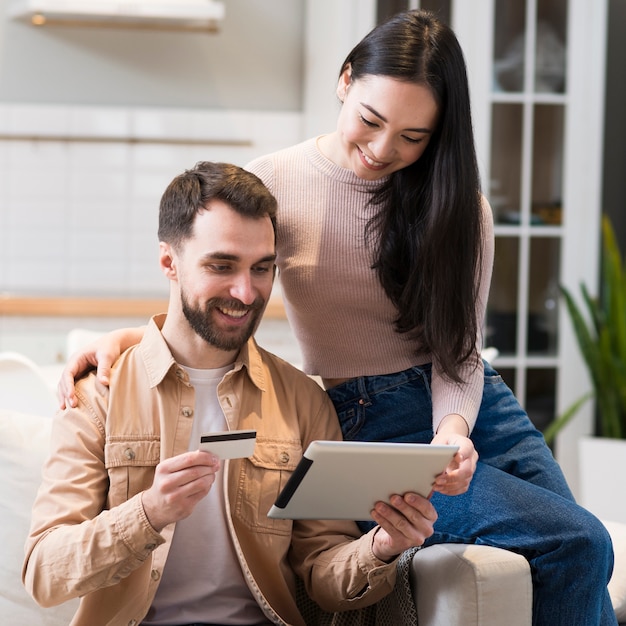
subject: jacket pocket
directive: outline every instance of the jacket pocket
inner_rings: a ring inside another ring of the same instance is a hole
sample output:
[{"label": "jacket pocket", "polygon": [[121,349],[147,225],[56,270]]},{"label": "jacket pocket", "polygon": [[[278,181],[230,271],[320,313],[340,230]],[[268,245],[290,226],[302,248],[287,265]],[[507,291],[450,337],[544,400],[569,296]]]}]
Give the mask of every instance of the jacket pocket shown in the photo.
[{"label": "jacket pocket", "polygon": [[302,456],[302,446],[300,440],[286,440],[257,437],[254,455],[250,458],[242,461],[241,468],[241,481],[237,496],[235,511],[238,518],[251,529],[258,532],[269,532],[274,534],[287,535],[291,533],[292,521],[267,518],[268,513]]},{"label": "jacket pocket", "polygon": [[125,438],[118,440],[108,440],[105,445],[104,454],[105,466],[109,476],[109,490],[107,502],[109,508],[119,505],[152,485],[156,466],[160,460],[160,440],[157,436],[152,438],[136,439]]}]

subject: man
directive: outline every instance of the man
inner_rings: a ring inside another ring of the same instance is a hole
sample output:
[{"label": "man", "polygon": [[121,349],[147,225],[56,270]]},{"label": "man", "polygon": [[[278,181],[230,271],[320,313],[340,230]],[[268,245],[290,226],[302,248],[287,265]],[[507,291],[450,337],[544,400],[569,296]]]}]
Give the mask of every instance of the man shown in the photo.
[{"label": "man", "polygon": [[[324,391],[301,372],[258,347],[252,337],[271,292],[275,266],[275,200],[257,177],[233,165],[201,162],[172,181],[162,197],[159,218],[160,266],[170,283],[168,312],[151,320],[140,344],[124,352],[113,368],[108,388],[93,373],[76,384],[77,406],[58,413],[54,423],[51,454],[44,468],[42,486],[35,502],[23,573],[24,585],[38,602],[47,607],[77,596],[83,598],[72,625],[129,624],[305,624],[295,602],[296,573],[303,579],[308,592],[323,608],[333,611],[370,605],[391,591],[395,581],[395,557],[410,546],[419,545],[431,534],[436,515],[430,502],[413,494],[375,505],[381,526],[361,537],[353,522],[271,520],[265,515],[311,440],[340,438],[337,417]],[[257,438],[254,457],[220,462],[212,453],[198,450],[201,432],[254,428]]]}]

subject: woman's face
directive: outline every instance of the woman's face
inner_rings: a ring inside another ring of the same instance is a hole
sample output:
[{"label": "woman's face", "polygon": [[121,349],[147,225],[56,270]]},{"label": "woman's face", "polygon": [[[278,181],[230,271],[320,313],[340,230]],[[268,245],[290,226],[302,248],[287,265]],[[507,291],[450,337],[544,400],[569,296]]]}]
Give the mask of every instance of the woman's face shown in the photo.
[{"label": "woman's face", "polygon": [[353,170],[358,177],[368,180],[375,180],[411,165],[421,157],[435,130],[438,119],[438,107],[431,91],[428,87],[384,76],[368,75],[351,82],[350,71],[346,70],[341,76],[336,92],[343,105],[338,119],[337,132],[333,137],[328,156],[338,165]]}]

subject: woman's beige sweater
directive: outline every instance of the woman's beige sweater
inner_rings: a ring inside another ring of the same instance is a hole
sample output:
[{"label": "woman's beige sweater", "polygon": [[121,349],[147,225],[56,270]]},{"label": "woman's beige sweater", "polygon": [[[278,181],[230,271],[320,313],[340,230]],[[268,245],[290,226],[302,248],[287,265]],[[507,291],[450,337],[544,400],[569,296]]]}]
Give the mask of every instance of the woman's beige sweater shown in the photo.
[{"label": "woman's beige sweater", "polygon": [[[373,260],[372,251],[365,242],[365,226],[373,213],[367,199],[381,181],[363,181],[350,170],[335,165],[319,152],[314,138],[300,144],[254,160],[245,168],[259,176],[278,199],[277,262],[288,318],[301,347],[305,372],[325,378],[342,378],[392,373],[432,361],[430,353],[419,352],[419,346],[394,330],[394,323],[397,313],[371,268]],[[434,362],[432,381],[433,425],[435,433],[442,418],[451,412],[463,416],[472,430],[482,398],[483,382],[483,363],[470,360],[464,364],[461,374],[466,383],[459,385],[439,375]],[[478,307],[479,323],[482,327],[491,276],[494,249],[492,216],[488,203],[484,201],[485,242]]]}]

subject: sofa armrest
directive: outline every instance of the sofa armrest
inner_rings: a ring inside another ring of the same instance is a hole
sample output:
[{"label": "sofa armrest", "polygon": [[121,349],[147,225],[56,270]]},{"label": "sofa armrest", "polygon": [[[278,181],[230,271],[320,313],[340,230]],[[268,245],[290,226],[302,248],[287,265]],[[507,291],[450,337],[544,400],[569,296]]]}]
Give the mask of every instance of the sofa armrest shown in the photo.
[{"label": "sofa armrest", "polygon": [[418,551],[412,561],[410,575],[420,626],[503,626],[529,626],[532,622],[532,584],[529,565],[524,557],[501,549],[482,545],[440,544]]}]

